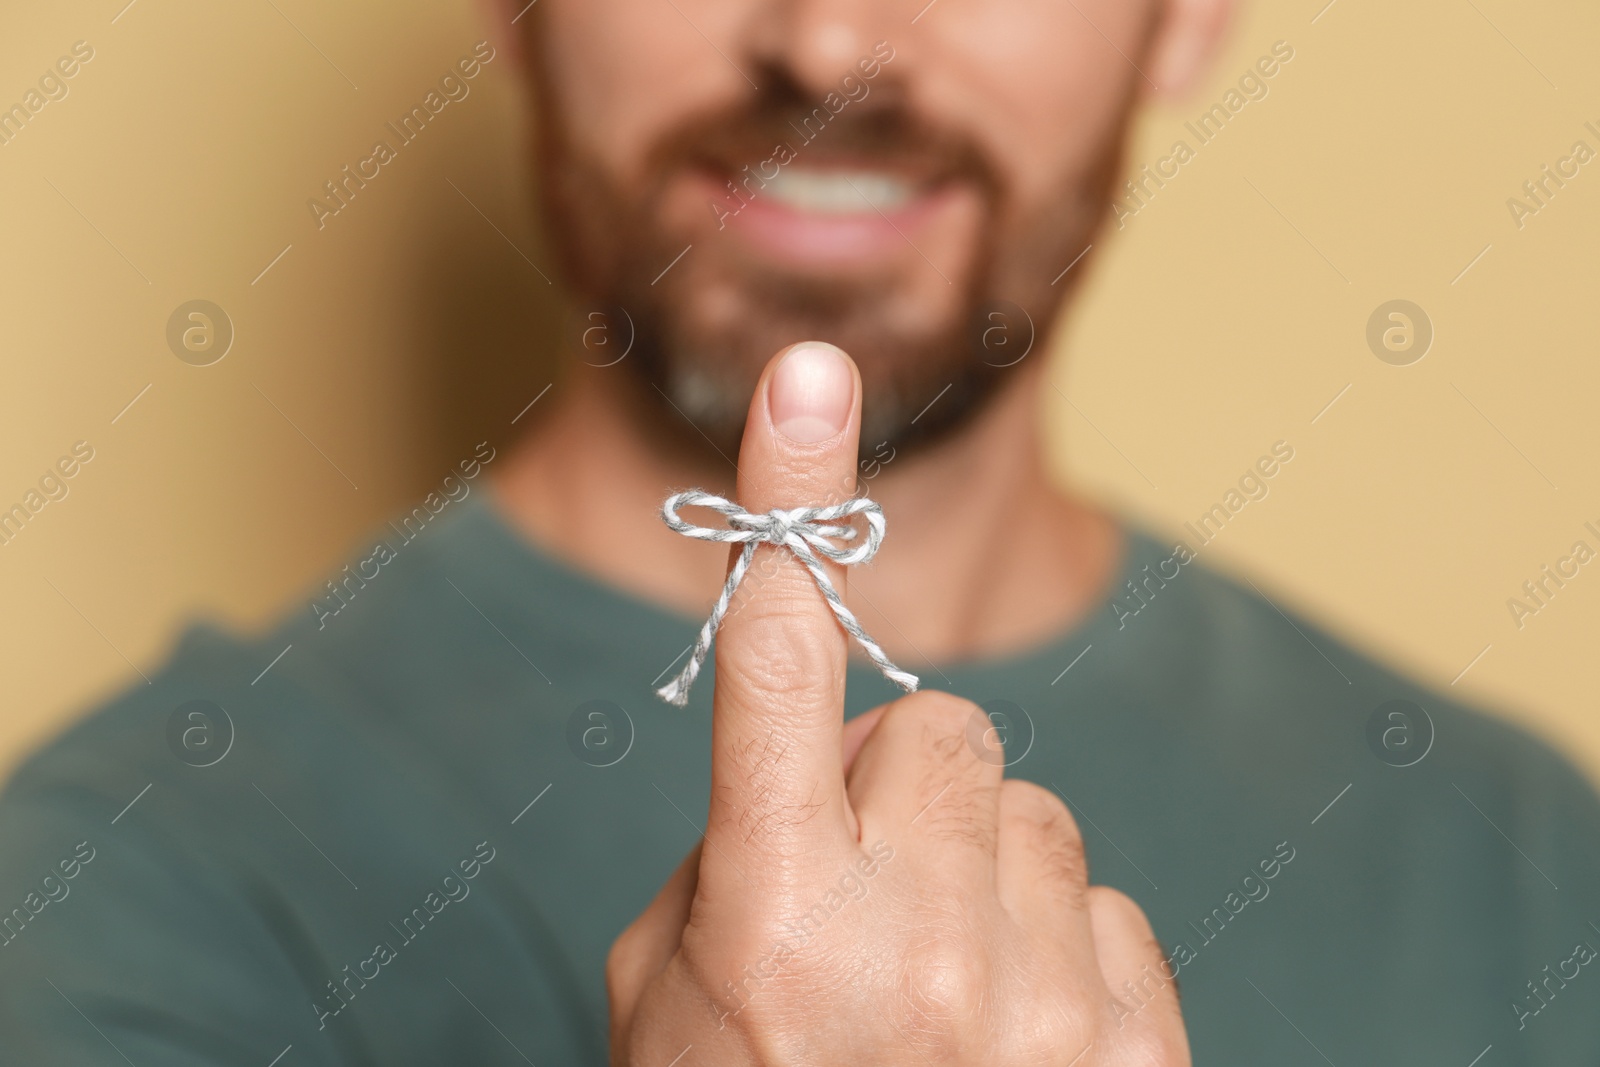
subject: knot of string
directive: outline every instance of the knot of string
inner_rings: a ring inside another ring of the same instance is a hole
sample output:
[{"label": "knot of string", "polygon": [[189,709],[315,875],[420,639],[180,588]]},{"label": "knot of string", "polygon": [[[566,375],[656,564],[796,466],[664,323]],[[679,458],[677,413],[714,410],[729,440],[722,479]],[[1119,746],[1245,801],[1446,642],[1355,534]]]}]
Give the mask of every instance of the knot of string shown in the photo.
[{"label": "knot of string", "polygon": [[[680,707],[686,705],[689,690],[702,667],[734,594],[750,566],[757,546],[764,543],[787,548],[806,566],[839,624],[859,645],[884,676],[908,693],[918,689],[918,677],[896,667],[846,606],[823,567],[822,558],[847,566],[869,561],[881,546],[887,525],[880,505],[868,498],[855,498],[837,505],[772,510],[764,514],[750,513],[725,498],[699,490],[691,490],[670,496],[661,507],[665,525],[683,536],[721,543],[740,543],[743,547],[708,618],[698,635],[689,661],[677,675],[656,690],[661,699]],[[727,526],[702,527],[680,517],[679,510],[690,506],[707,508],[724,516]],[[866,537],[858,540],[858,530],[847,522],[860,515],[866,524]]]}]

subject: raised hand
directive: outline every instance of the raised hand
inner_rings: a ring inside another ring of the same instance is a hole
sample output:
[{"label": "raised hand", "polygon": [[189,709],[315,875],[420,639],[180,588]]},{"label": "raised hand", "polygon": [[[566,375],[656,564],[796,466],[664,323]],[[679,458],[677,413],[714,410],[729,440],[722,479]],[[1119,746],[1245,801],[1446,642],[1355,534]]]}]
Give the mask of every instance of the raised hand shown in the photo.
[{"label": "raised hand", "polygon": [[[924,690],[843,726],[847,639],[805,567],[787,551],[764,545],[766,579],[746,593],[717,636],[710,808],[705,837],[642,915],[616,941],[608,963],[613,1063],[651,1067],[750,1064],[1184,1065],[1190,1061],[1176,993],[1148,923],[1135,903],[1115,890],[1088,886],[1081,838],[1067,809],[1052,793],[1024,781],[1002,781],[1002,760],[980,757],[967,740],[972,703]],[[860,413],[860,380],[848,356],[829,345],[803,344],[778,354],[756,387],[740,455],[737,500],[751,512],[840,501],[853,487]],[[846,588],[844,569],[827,563],[835,587]]]}]

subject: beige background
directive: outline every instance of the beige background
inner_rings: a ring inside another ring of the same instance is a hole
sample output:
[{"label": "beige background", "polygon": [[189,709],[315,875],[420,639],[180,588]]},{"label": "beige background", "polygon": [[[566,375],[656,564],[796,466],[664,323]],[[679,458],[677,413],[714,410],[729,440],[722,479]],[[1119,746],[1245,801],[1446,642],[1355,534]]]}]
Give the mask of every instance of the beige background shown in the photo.
[{"label": "beige background", "polygon": [[[372,524],[425,491],[480,438],[506,439],[512,418],[551,380],[545,356],[560,322],[528,215],[517,91],[502,55],[320,233],[305,203],[486,33],[469,3],[325,3],[308,0],[69,0],[9,7],[0,36],[0,107],[16,101],[79,39],[96,55],[0,154],[0,323],[0,509],[18,501],[75,441],[89,440],[96,456],[0,555],[1,765],[9,765],[80,710],[158,664],[182,619],[205,614],[248,629],[295,609]],[[1588,165],[1519,231],[1505,200],[1600,126],[1599,10],[1578,0],[1530,6],[1512,0],[1268,1],[1247,9],[1214,76],[1187,101],[1158,104],[1142,123],[1131,161],[1151,163],[1277,39],[1296,57],[1120,231],[1105,234],[1069,329],[1056,347],[1049,411],[1062,473],[1164,530],[1198,517],[1280,438],[1297,456],[1203,555],[1429,681],[1501,708],[1599,772],[1600,564],[1589,565],[1519,631],[1506,599],[1600,525],[1594,324],[1600,161]],[[232,351],[212,367],[189,367],[166,348],[165,321],[178,304],[198,296],[224,306],[238,330]],[[1363,340],[1368,314],[1397,296],[1424,306],[1438,333],[1428,356],[1409,368],[1380,363]]]}]

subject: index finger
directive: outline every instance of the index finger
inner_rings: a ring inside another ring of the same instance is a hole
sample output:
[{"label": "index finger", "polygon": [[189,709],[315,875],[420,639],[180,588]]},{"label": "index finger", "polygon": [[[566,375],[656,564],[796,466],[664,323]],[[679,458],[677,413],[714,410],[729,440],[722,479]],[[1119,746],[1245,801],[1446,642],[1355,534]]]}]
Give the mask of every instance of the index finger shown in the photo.
[{"label": "index finger", "polygon": [[[721,848],[794,855],[826,840],[844,840],[846,801],[840,754],[848,638],[828,606],[810,570],[788,548],[761,543],[716,641],[711,803],[706,835]],[[860,419],[860,379],[852,360],[835,346],[810,341],[784,350],[766,367],[752,399],[740,453],[737,501],[750,513],[841,503],[853,495]],[[846,587],[844,568],[823,558],[822,567],[841,597]]]}]

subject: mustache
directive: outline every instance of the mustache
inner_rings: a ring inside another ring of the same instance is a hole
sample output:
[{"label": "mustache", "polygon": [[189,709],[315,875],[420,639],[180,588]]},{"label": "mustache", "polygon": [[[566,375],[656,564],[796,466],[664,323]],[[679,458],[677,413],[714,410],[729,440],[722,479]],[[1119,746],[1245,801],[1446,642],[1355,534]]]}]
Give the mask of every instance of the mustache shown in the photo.
[{"label": "mustache", "polygon": [[950,124],[919,112],[896,83],[873,84],[852,77],[856,90],[841,89],[820,95],[803,87],[783,70],[761,70],[756,92],[732,106],[707,109],[665,134],[649,155],[648,172],[662,180],[679,168],[696,167],[733,175],[772,157],[776,148],[784,145],[795,161],[885,169],[927,184],[958,180],[974,182],[993,200],[1002,192],[999,172],[978,140]]}]

